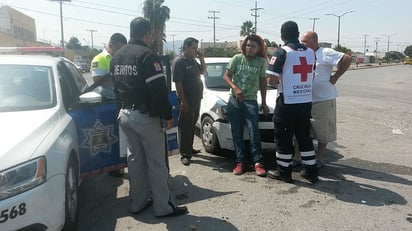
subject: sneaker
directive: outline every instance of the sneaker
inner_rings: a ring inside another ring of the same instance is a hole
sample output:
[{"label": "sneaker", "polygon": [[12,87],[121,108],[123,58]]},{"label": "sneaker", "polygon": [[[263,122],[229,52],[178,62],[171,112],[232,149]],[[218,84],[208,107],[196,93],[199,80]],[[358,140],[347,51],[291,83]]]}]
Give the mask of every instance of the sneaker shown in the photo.
[{"label": "sneaker", "polygon": [[244,164],[242,163],[237,163],[235,168],[233,170],[233,174],[238,175],[240,175],[244,173]]},{"label": "sneaker", "polygon": [[287,174],[288,173],[282,173],[277,170],[269,170],[267,173],[267,174],[270,178],[286,182],[287,183],[292,183],[293,181],[291,175],[291,173]]},{"label": "sneaker", "polygon": [[183,165],[188,166],[190,165],[190,158],[185,157],[181,157],[181,161]]},{"label": "sneaker", "polygon": [[318,169],[322,167],[323,167],[324,164],[323,163],[321,160],[316,159],[316,168],[318,168]]},{"label": "sneaker", "polygon": [[319,179],[317,175],[318,174],[308,174],[307,171],[303,170],[300,175],[301,175],[301,177],[311,182],[311,183],[315,183],[319,181]]},{"label": "sneaker", "polygon": [[265,177],[266,175],[267,174],[265,169],[264,169],[262,164],[258,163],[257,162],[254,166],[255,171],[258,176],[260,176]]}]

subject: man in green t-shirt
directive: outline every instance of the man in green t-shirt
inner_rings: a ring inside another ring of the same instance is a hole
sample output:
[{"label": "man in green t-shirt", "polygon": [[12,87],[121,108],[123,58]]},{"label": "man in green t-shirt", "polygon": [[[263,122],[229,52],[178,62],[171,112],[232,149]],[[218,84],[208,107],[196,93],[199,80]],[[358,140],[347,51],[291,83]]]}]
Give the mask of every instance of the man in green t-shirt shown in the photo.
[{"label": "man in green t-shirt", "polygon": [[260,90],[262,100],[260,109],[266,116],[269,110],[266,104],[266,85],[267,87],[266,72],[267,61],[264,41],[260,36],[253,34],[246,37],[243,42],[241,48],[243,53],[235,55],[231,60],[224,75],[224,80],[231,88],[229,101],[227,106],[236,156],[236,165],[232,172],[236,175],[240,175],[244,173],[246,165],[245,146],[244,148],[243,134],[244,124],[246,124],[249,133],[251,153],[255,171],[258,176],[266,176],[266,171],[262,166],[263,157],[261,151],[261,143],[258,125],[259,111],[257,100],[257,92]]}]

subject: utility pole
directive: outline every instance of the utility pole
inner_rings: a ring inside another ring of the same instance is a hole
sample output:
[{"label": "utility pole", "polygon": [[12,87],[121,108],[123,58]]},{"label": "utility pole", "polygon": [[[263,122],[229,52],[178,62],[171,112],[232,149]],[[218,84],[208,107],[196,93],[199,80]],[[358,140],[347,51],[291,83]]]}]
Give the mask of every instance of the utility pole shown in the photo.
[{"label": "utility pole", "polygon": [[375,59],[377,59],[378,47],[378,43],[380,39],[381,38],[377,37],[375,39],[376,46],[375,55]]},{"label": "utility pole", "polygon": [[63,57],[65,53],[64,50],[64,35],[63,22],[63,18],[62,3],[65,2],[69,2],[72,0],[50,0],[53,1],[58,1],[60,5],[60,16],[61,32],[61,39],[60,43],[62,48],[63,55]]},{"label": "utility pole", "polygon": [[313,20],[313,26],[312,31],[315,31],[315,21],[321,19],[319,18],[310,18],[308,19]]},{"label": "utility pole", "polygon": [[389,43],[390,37],[395,36],[393,35],[398,35],[396,34],[397,33],[393,34],[390,35],[384,34],[381,35],[387,37],[387,52],[389,53],[390,52]]},{"label": "utility pole", "polygon": [[256,12],[259,10],[263,10],[263,8],[258,8],[257,5],[257,1],[255,1],[255,8],[249,9],[252,11],[254,11],[254,15],[252,12],[251,15],[252,16],[254,17],[254,22],[255,20],[254,25],[255,25],[254,30],[255,34],[257,34],[257,17],[259,17],[258,13]]},{"label": "utility pole", "polygon": [[366,37],[369,35],[366,34],[362,36],[364,36],[364,61],[366,58]]},{"label": "utility pole", "polygon": [[212,13],[213,13],[213,16],[208,16],[209,19],[213,19],[213,34],[214,48],[216,44],[216,38],[215,33],[216,29],[215,25],[216,19],[221,19],[218,17],[216,17],[216,14],[221,12],[219,11],[212,10],[207,12]]},{"label": "utility pole", "polygon": [[91,34],[91,48],[93,51],[94,46],[93,48],[93,33],[96,32],[97,32],[97,30],[91,29],[87,29],[87,32],[88,30]]},{"label": "utility pole", "polygon": [[171,34],[170,36],[172,36],[173,42],[173,53],[175,53],[175,41],[174,40],[175,34]]}]

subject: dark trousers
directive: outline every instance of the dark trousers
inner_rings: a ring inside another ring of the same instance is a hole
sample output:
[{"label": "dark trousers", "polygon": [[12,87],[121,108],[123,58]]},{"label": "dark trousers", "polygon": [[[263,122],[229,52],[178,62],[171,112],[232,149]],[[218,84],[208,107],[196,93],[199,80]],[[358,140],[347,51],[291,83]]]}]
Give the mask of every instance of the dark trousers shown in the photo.
[{"label": "dark trousers", "polygon": [[290,172],[291,170],[290,163],[294,152],[293,139],[294,134],[299,144],[303,163],[304,163],[307,168],[312,169],[315,165],[315,156],[313,143],[309,134],[311,125],[310,120],[312,103],[290,104],[284,104],[283,95],[280,95],[277,99],[274,115],[274,132],[276,147],[276,162],[279,171]]},{"label": "dark trousers", "polygon": [[199,112],[200,108],[201,98],[191,97],[189,95],[186,99],[189,105],[189,109],[186,113],[180,110],[178,123],[179,142],[179,146],[180,154],[183,156],[190,158],[192,154],[194,135],[195,125],[197,120],[199,116]]}]

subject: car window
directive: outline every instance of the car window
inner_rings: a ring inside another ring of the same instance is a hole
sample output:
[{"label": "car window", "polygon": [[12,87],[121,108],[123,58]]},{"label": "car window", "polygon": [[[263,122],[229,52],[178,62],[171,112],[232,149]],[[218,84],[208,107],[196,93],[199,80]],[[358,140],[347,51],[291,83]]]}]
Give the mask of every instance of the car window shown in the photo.
[{"label": "car window", "polygon": [[72,74],[69,70],[67,66],[62,62],[64,61],[60,61],[57,65],[57,66],[62,93],[63,98],[63,102],[66,108],[68,108],[72,103],[77,102],[80,91],[78,88],[77,84],[75,82]]},{"label": "car window", "polygon": [[0,65],[0,111],[9,111],[32,110],[50,108],[56,104],[55,90],[53,78],[52,69],[50,66],[22,65]]},{"label": "car window", "polygon": [[79,91],[79,92],[83,92],[83,91],[87,86],[87,82],[83,76],[78,69],[72,63],[65,61],[64,62],[68,69],[71,73],[73,79]]},{"label": "car window", "polygon": [[207,66],[206,67],[205,84],[207,88],[212,88],[229,89],[228,85],[225,82],[223,78],[228,63],[209,63],[205,65]]}]

